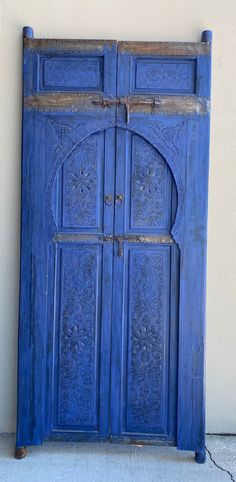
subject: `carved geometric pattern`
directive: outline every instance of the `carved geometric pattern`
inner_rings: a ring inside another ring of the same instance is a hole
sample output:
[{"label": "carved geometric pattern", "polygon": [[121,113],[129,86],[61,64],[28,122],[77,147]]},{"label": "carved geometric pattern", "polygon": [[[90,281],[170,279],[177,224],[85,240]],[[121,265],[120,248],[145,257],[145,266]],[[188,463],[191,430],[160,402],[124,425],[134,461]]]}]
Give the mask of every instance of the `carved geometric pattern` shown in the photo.
[{"label": "carved geometric pattern", "polygon": [[94,181],[91,177],[91,173],[86,171],[86,166],[84,166],[76,173],[72,173],[71,177],[71,181],[72,189],[74,190],[78,190],[81,194],[92,189],[93,185],[94,185]]},{"label": "carved geometric pattern", "polygon": [[137,62],[136,87],[146,89],[144,90],[152,89],[169,91],[167,90],[178,91],[193,92],[194,86],[194,68],[195,64],[191,61],[186,63],[171,63],[151,61],[149,62]]},{"label": "carved geometric pattern", "polygon": [[128,357],[129,361],[128,365],[127,422],[127,428],[144,427],[154,428],[160,424],[161,411],[162,389],[163,354],[164,350],[163,341],[163,325],[169,321],[165,319],[164,309],[165,299],[165,285],[169,280],[164,278],[168,275],[165,268],[165,252],[157,252],[150,251],[146,253],[135,251],[130,253],[129,286],[129,342],[128,347],[129,353]]},{"label": "carved geometric pattern", "polygon": [[65,123],[60,121],[61,122],[59,122],[53,118],[49,118],[49,123],[52,125],[57,142],[56,143],[54,147],[56,153],[57,152],[71,139],[71,138],[78,130],[82,125],[77,122],[72,124]]},{"label": "carved geometric pattern", "polygon": [[98,261],[97,252],[93,249],[76,249],[66,248],[62,250],[61,267],[61,288],[59,357],[58,423],[64,425],[95,426],[97,422],[95,410],[96,400],[96,380],[95,375],[96,357],[95,336],[97,291],[97,265]]},{"label": "carved geometric pattern", "polygon": [[78,59],[80,58],[73,59],[59,58],[57,59],[43,60],[44,67],[43,84],[44,88],[62,87],[68,91],[70,87],[72,88],[89,90],[92,88],[98,89],[100,81],[100,65],[101,63],[99,58],[90,58]]},{"label": "carved geometric pattern", "polygon": [[98,157],[99,159],[97,136],[95,135],[86,140],[68,157],[63,166],[63,227],[96,227],[97,223],[97,199]]},{"label": "carved geometric pattern", "polygon": [[142,138],[137,136],[133,136],[132,163],[132,190],[131,194],[132,212],[132,227],[141,228],[156,228],[161,226],[165,220],[167,205],[166,207],[167,195],[166,188],[168,175],[170,175],[165,162],[160,154]]},{"label": "carved geometric pattern", "polygon": [[55,146],[55,151],[57,152],[63,145],[67,138],[69,138],[69,136],[73,129],[73,126],[71,125],[59,122],[52,118],[49,118],[49,122],[52,126],[54,130],[56,138],[57,138],[57,142]]},{"label": "carved geometric pattern", "polygon": [[161,127],[157,125],[151,126],[154,131],[158,136],[164,143],[174,154],[178,154],[178,150],[176,145],[179,135],[180,130],[183,126],[185,121],[181,121],[174,125]]}]

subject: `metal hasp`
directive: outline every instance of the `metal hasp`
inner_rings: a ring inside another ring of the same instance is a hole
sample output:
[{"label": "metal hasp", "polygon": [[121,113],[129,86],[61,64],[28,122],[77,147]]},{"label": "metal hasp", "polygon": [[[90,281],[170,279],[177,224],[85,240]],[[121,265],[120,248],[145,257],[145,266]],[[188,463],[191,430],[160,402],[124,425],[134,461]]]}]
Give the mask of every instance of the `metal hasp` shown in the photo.
[{"label": "metal hasp", "polygon": [[78,234],[79,235],[71,234],[59,234],[54,237],[52,241],[58,243],[62,243],[69,242],[74,243],[78,242],[89,243],[93,242],[118,243],[117,255],[120,257],[123,255],[123,243],[133,243],[164,244],[169,244],[173,243],[172,237],[168,235],[151,236],[127,235],[111,235],[113,234],[105,235],[97,235],[99,236]]},{"label": "metal hasp", "polygon": [[93,104],[98,105],[104,108],[107,107],[117,106],[119,107],[123,105],[125,106],[126,110],[126,122],[129,123],[130,111],[130,107],[136,108],[140,106],[145,107],[147,106],[154,110],[155,108],[159,108],[161,105],[161,100],[157,98],[149,99],[141,98],[135,98],[130,97],[126,98],[115,98],[117,99],[109,98],[104,98],[92,100]]},{"label": "metal hasp", "polygon": [[16,458],[25,457],[27,446],[53,440],[170,445],[195,452],[196,463],[205,462],[205,309],[207,218],[211,57],[211,31],[204,31],[200,42],[130,42],[111,40],[35,39],[31,26],[23,28],[23,86],[21,260],[18,362],[18,392]]}]

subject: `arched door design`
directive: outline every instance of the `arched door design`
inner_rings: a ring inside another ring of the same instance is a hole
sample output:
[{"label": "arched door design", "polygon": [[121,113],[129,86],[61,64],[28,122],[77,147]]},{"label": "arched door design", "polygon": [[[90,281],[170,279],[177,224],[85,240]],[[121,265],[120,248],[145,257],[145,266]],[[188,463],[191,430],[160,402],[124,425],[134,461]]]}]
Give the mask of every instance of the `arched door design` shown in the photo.
[{"label": "arched door design", "polygon": [[[177,196],[172,174],[164,158],[146,139],[126,129],[112,127],[90,135],[68,154],[56,174],[52,189],[51,201],[55,227],[50,250],[51,277],[49,281],[53,301],[48,314],[48,327],[53,326],[53,356],[50,361],[51,373],[47,392],[52,394],[49,401],[53,415],[52,432],[74,429],[86,436],[98,438],[129,439],[133,437],[154,439],[158,436],[174,444],[176,435],[177,315],[177,293],[178,251],[171,236],[171,229],[175,219]],[[115,137],[113,156],[109,152],[109,142],[111,135]],[[57,125],[62,126],[61,122],[49,119],[54,131]],[[104,360],[104,351],[111,354]],[[102,417],[107,418],[105,426]]]},{"label": "arched door design", "polygon": [[46,439],[113,441],[174,444],[180,449],[195,450],[197,461],[204,462],[204,333],[207,195],[211,35],[208,31],[203,34],[201,43],[134,42],[34,39],[32,29],[24,28],[24,64],[23,75],[24,97],[22,167],[21,281],[20,288],[18,406],[16,457],[25,456],[25,446],[42,443]]}]

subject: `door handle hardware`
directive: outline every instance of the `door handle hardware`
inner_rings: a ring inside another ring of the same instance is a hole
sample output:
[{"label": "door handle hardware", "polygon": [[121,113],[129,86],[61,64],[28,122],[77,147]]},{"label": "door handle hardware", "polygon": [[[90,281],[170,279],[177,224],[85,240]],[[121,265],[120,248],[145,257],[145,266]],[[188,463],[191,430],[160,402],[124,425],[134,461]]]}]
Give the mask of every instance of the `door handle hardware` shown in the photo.
[{"label": "door handle hardware", "polygon": [[113,203],[113,196],[111,194],[107,194],[106,196],[105,194],[105,204],[109,206],[111,206]]},{"label": "door handle hardware", "polygon": [[152,104],[152,108],[153,110],[156,106],[156,108],[160,108],[161,107],[161,103],[160,99],[153,99],[152,103],[151,106]]},{"label": "door handle hardware", "polygon": [[117,241],[118,245],[117,254],[118,258],[123,256],[123,244],[124,242],[143,243],[168,244],[172,245],[173,241],[173,240],[172,236],[168,235],[144,236],[146,235],[118,235],[113,236],[113,241]]},{"label": "door handle hardware", "polygon": [[120,194],[116,195],[115,199],[115,203],[117,206],[122,204],[124,198],[123,194]]},{"label": "door handle hardware", "polygon": [[160,108],[161,106],[161,99],[159,98],[141,98],[129,97],[105,98],[106,97],[98,99],[93,99],[92,102],[93,104],[101,106],[102,108],[115,106],[119,107],[122,105],[124,105],[126,109],[126,121],[127,125],[129,123],[130,115],[130,110],[132,110],[132,106],[142,106],[146,105],[151,107],[151,111],[155,111],[155,108]]},{"label": "door handle hardware", "polygon": [[93,99],[92,102],[93,104],[98,105],[104,108],[107,107],[115,106],[120,103],[118,98],[104,98],[106,97],[98,99]]},{"label": "door handle hardware", "polygon": [[117,255],[118,257],[122,257],[123,255],[123,243],[124,237],[122,236],[115,236],[115,240],[116,240],[118,244]]},{"label": "door handle hardware", "polygon": [[85,234],[62,233],[58,233],[52,238],[52,242],[58,243],[69,242],[81,242],[85,243],[93,241],[109,242],[111,243],[118,242],[118,250],[117,252],[118,256],[122,256],[123,252],[123,242],[145,243],[152,244],[150,243],[161,244],[167,244],[171,245],[174,241],[171,235],[120,235],[122,234],[117,235],[109,234],[105,235]]}]

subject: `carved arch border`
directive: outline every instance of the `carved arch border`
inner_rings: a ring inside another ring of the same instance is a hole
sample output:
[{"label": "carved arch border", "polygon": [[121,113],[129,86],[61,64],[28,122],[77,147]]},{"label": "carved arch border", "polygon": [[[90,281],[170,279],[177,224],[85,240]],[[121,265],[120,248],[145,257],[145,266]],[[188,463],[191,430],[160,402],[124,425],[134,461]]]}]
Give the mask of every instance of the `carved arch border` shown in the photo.
[{"label": "carved arch border", "polygon": [[142,137],[160,153],[169,167],[175,183],[177,192],[177,208],[174,222],[172,226],[171,233],[176,242],[178,243],[177,238],[178,231],[182,221],[184,209],[184,189],[180,173],[173,154],[172,150],[163,143],[162,139],[160,139],[157,133],[154,134],[151,126],[147,128],[147,131],[143,130],[139,125],[133,122],[129,124],[118,122],[114,122],[110,120],[105,120],[95,124],[94,122],[89,126],[85,128],[84,124],[77,124],[78,127],[74,128],[66,143],[61,148],[59,152],[50,175],[47,190],[47,210],[49,218],[49,225],[50,229],[53,233],[57,230],[52,207],[52,198],[53,186],[56,176],[64,162],[73,151],[85,140],[93,134],[101,132],[108,128],[113,128],[118,127],[138,135]]}]

